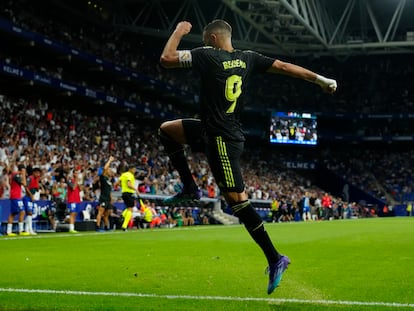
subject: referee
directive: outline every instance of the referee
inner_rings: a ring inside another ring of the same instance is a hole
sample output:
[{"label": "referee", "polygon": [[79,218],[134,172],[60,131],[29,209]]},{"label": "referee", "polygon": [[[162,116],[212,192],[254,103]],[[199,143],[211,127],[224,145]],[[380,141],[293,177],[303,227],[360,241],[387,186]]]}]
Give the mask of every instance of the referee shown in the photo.
[{"label": "referee", "polygon": [[136,169],[135,165],[130,164],[127,171],[121,174],[120,178],[120,182],[122,191],[122,198],[124,203],[126,207],[122,213],[123,220],[122,229],[127,232],[128,225],[131,219],[132,215],[132,211],[135,204],[136,194],[137,192],[135,188],[135,177]]}]

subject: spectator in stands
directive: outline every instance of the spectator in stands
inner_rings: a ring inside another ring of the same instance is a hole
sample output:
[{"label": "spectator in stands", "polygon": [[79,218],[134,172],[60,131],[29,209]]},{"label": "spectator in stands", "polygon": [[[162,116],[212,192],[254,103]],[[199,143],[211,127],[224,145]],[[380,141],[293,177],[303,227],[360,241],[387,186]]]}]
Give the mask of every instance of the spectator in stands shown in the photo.
[{"label": "spectator in stands", "polygon": [[207,187],[208,195],[209,198],[215,198],[216,196],[216,191],[215,186],[213,182],[210,182]]},{"label": "spectator in stands", "polygon": [[99,178],[100,189],[100,193],[98,207],[98,213],[96,217],[96,228],[99,232],[101,229],[101,220],[103,216],[104,222],[104,230],[110,230],[109,217],[112,207],[112,196],[111,198],[112,187],[111,178],[113,173],[110,167],[111,163],[114,161],[114,157],[110,156],[108,160],[105,164],[102,173]]},{"label": "spectator in stands", "polygon": [[40,216],[39,214],[40,219],[48,221],[50,225],[50,229],[54,231],[56,230],[56,221],[55,217],[56,213],[56,206],[55,202],[51,201],[47,198],[45,194],[40,194],[40,200],[46,201],[50,201],[49,204],[48,204],[40,209]]},{"label": "spectator in stands", "polygon": [[118,210],[114,204],[113,207],[111,211],[109,216],[110,226],[113,230],[118,229],[122,227],[123,220],[122,215],[122,211]]},{"label": "spectator in stands", "polygon": [[150,206],[152,214],[152,220],[150,226],[152,228],[157,227],[161,227],[162,224],[165,224],[165,220],[166,220],[165,216],[162,212],[160,208],[155,206],[155,202],[150,202]]},{"label": "spectator in stands", "polygon": [[177,207],[174,207],[172,210],[171,215],[172,219],[170,223],[172,223],[174,226],[181,227],[183,226],[183,217],[181,209]]},{"label": "spectator in stands", "polygon": [[51,192],[52,192],[52,201],[54,201],[56,205],[56,214],[57,221],[65,221],[66,215],[66,208],[67,188],[66,180],[63,176],[62,178],[55,182],[53,184]]},{"label": "spectator in stands", "polygon": [[67,185],[64,177],[63,177],[53,184],[52,191],[52,195],[57,203],[61,203],[65,201],[67,196]]},{"label": "spectator in stands", "polygon": [[9,177],[8,168],[6,167],[4,167],[2,171],[2,175],[0,177],[0,199],[3,198],[9,197],[9,193],[10,187]]},{"label": "spectator in stands", "polygon": [[206,208],[202,207],[198,215],[198,222],[203,225],[208,225],[209,223],[209,217],[208,210]]},{"label": "spectator in stands", "polygon": [[199,199],[197,186],[194,182],[184,153],[183,144],[193,145],[203,143],[215,179],[223,195],[235,214],[244,224],[250,235],[261,248],[265,255],[268,263],[269,275],[268,294],[272,293],[279,284],[283,273],[290,262],[289,258],[278,253],[264,228],[263,221],[248,201],[240,165],[240,160],[245,138],[239,121],[241,109],[236,102],[242,94],[242,85],[246,84],[248,79],[255,74],[268,72],[288,75],[319,84],[323,90],[332,93],[336,90],[336,80],[328,79],[302,67],[264,56],[250,51],[244,52],[233,48],[231,40],[231,26],[223,20],[215,20],[205,27],[203,33],[203,42],[211,48],[198,48],[191,50],[177,50],[182,38],[190,32],[192,25],[188,22],[180,22],[166,44],[161,56],[161,63],[165,68],[186,67],[193,67],[194,71],[201,76],[201,120],[187,119],[164,122],[160,128],[160,138],[168,153],[172,164],[179,171],[184,187],[182,192],[166,201],[167,204],[181,202],[187,200]]},{"label": "spectator in stands", "polygon": [[160,217],[161,221],[161,226],[169,226],[168,212],[168,208],[160,206],[157,206],[156,208]]},{"label": "spectator in stands", "polygon": [[69,233],[78,233],[75,229],[76,216],[80,210],[81,197],[80,196],[82,182],[79,177],[80,177],[80,167],[77,167],[72,175],[68,176],[67,191],[67,203],[69,211]]},{"label": "spectator in stands", "polygon": [[189,207],[188,207],[184,209],[183,222],[184,226],[193,226],[195,222],[193,215],[193,208]]},{"label": "spectator in stands", "polygon": [[167,207],[165,210],[166,218],[167,216],[167,221],[169,228],[176,226],[176,220],[174,218],[174,209],[176,208],[171,207]]},{"label": "spectator in stands", "polygon": [[91,202],[96,201],[96,198],[93,191],[92,192],[92,188],[85,185],[82,186],[83,190],[81,192],[81,201],[87,201]]}]

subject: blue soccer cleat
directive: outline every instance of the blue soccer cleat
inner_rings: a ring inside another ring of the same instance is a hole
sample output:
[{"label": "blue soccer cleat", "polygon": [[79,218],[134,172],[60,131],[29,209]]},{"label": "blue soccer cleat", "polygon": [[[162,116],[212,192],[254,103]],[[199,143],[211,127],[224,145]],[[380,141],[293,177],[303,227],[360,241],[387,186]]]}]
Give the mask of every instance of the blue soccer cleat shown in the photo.
[{"label": "blue soccer cleat", "polygon": [[286,256],[282,255],[278,261],[274,264],[271,265],[266,268],[266,274],[269,274],[269,280],[268,287],[267,291],[270,295],[278,286],[282,279],[282,276],[284,272],[288,267],[290,263],[290,259]]}]

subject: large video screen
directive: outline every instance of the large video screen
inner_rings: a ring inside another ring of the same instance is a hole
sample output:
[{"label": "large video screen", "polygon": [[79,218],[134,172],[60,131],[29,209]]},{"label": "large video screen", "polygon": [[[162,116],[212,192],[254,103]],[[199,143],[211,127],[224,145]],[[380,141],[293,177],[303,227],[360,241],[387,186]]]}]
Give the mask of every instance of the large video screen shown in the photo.
[{"label": "large video screen", "polygon": [[309,145],[316,145],[318,140],[317,125],[317,120],[316,116],[310,113],[286,112],[272,112],[270,124],[270,143],[279,144],[286,144]]}]

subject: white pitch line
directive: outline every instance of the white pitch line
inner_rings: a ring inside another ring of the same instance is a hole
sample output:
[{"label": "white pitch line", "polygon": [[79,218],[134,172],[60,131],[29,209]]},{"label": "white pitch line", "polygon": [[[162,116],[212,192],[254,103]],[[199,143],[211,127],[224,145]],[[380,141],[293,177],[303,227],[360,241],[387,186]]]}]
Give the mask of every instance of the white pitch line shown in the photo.
[{"label": "white pitch line", "polygon": [[334,300],[312,300],[289,298],[267,298],[245,297],[215,296],[205,296],[183,295],[164,295],[140,293],[116,292],[98,292],[76,291],[53,290],[41,289],[4,288],[0,288],[0,292],[26,293],[49,294],[68,295],[91,296],[102,296],[125,297],[152,298],[163,299],[174,299],[197,300],[235,301],[251,301],[275,303],[286,303],[309,304],[332,305],[364,306],[396,307],[399,308],[414,308],[414,303],[379,302],[350,301]]}]

